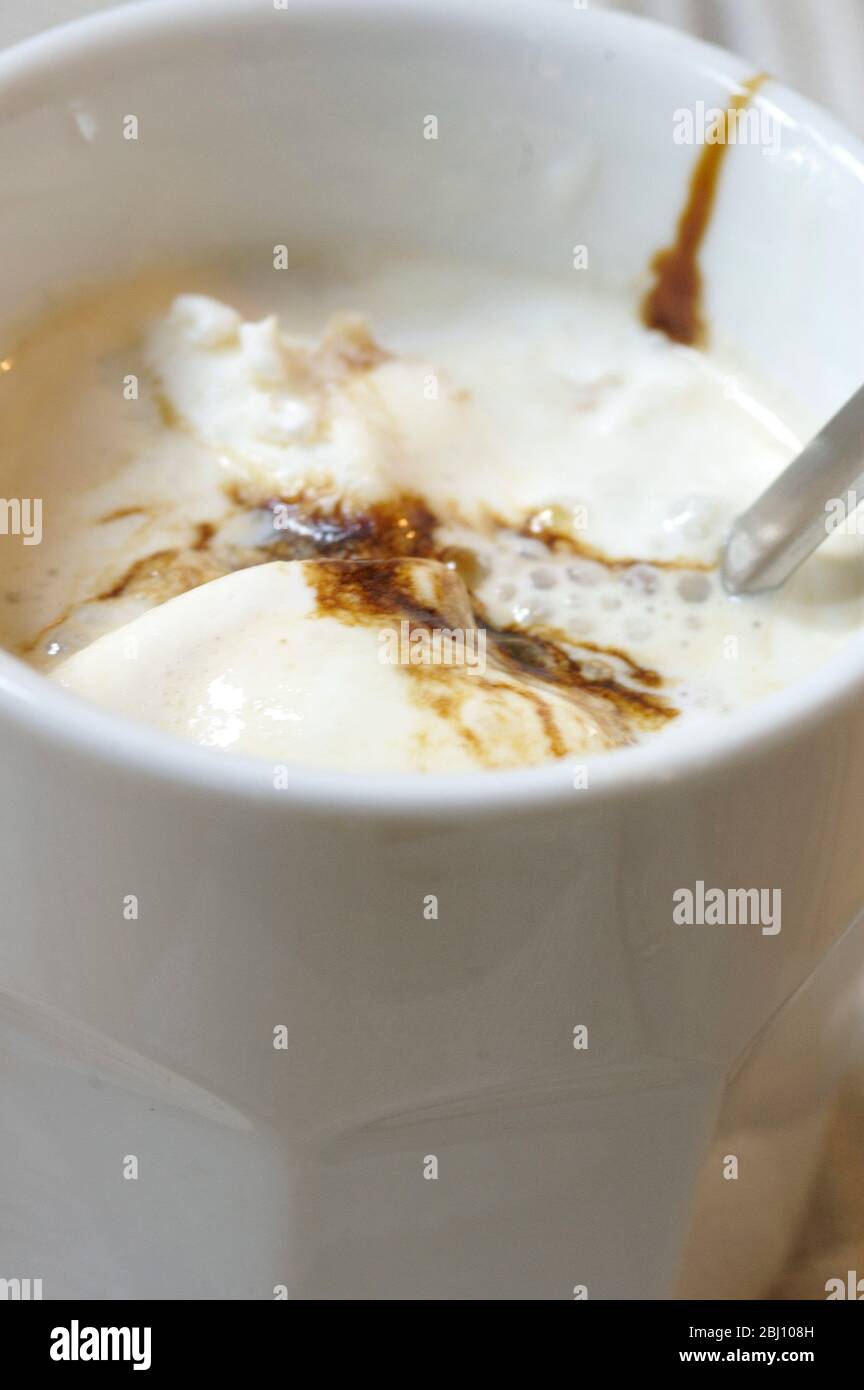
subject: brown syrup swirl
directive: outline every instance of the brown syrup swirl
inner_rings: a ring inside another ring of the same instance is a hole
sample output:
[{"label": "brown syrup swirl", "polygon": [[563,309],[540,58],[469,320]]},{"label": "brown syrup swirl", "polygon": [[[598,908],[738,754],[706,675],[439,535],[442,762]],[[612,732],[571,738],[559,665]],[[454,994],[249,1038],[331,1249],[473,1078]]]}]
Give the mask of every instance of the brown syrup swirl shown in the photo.
[{"label": "brown syrup swirl", "polygon": [[391,501],[368,505],[364,511],[350,510],[341,503],[326,511],[311,501],[262,498],[250,489],[230,484],[225,491],[238,510],[263,510],[271,513],[273,528],[272,538],[267,544],[270,559],[330,559],[438,558],[434,534],[440,523],[421,497],[407,494]]},{"label": "brown syrup swirl", "polygon": [[[514,673],[550,684],[556,689],[587,694],[610,705],[630,723],[649,730],[658,729],[676,716],[678,711],[660,696],[650,693],[662,687],[662,679],[656,671],[641,667],[619,649],[567,638],[566,634],[543,628],[528,632],[518,627],[497,628],[478,616],[499,657]],[[597,663],[597,655],[624,666],[627,681],[617,679],[609,662]],[[592,653],[588,658],[574,655],[576,649]],[[596,667],[603,664],[603,674],[596,674]],[[630,680],[649,689],[638,689]]]},{"label": "brown syrup swirl", "polygon": [[[483,575],[480,559],[467,548],[441,545],[435,541],[439,522],[421,498],[408,496],[389,503],[382,503],[348,519],[343,512],[316,514],[291,503],[298,519],[268,549],[270,559],[326,558],[378,560],[404,558],[436,559],[462,578],[473,605],[472,623],[483,628],[501,664],[515,674],[549,684],[561,690],[588,693],[612,705],[644,727],[656,728],[676,716],[677,710],[659,696],[649,693],[663,685],[659,674],[636,664],[620,649],[569,639],[561,632],[494,627],[475,594]],[[436,608],[420,608],[410,587],[401,590],[391,571],[378,565],[352,567],[351,571],[326,571],[318,581],[318,610],[366,618],[369,614],[390,615],[397,606],[409,621],[427,629],[452,625]],[[627,681],[618,680],[613,673],[598,678],[590,674],[597,661],[576,656],[566,649],[575,647],[623,666]],[[582,556],[588,554],[610,568],[628,568],[645,560],[618,560],[560,536],[555,539]],[[667,562],[668,568],[711,568],[683,561]],[[248,505],[249,495],[234,491],[234,498]],[[271,499],[267,505],[273,511],[281,504]],[[524,531],[537,539],[537,530]]]},{"label": "brown syrup swirl", "polygon": [[[199,522],[186,546],[162,550],[137,560],[110,586],[87,601],[96,604],[134,595],[156,605],[225,574],[276,560],[368,561],[435,560],[445,566],[459,592],[467,591],[471,606],[456,612],[452,590],[442,590],[429,605],[419,601],[408,571],[392,564],[319,565],[314,574],[319,612],[358,622],[399,613],[407,619],[412,630],[472,626],[485,629],[493,663],[527,683],[526,694],[547,731],[551,756],[561,756],[548,705],[530,689],[541,683],[586,702],[615,743],[629,741],[628,728],[658,729],[679,712],[658,693],[663,681],[659,674],[632,661],[625,652],[544,628],[494,627],[475,593],[484,576],[483,564],[472,550],[438,542],[439,520],[419,496],[407,495],[353,512],[341,506],[326,510],[315,503],[262,496],[233,482],[224,488],[233,508],[219,523]],[[271,530],[262,543],[241,546],[224,538],[221,531],[234,519],[252,513],[270,514]],[[564,547],[615,569],[641,562],[615,559],[551,531],[542,537],[552,550]],[[457,724],[456,695],[447,692],[440,672],[436,691],[434,669],[425,698]],[[71,616],[68,609],[21,650],[32,651]],[[538,539],[537,526],[526,524],[525,534]]]},{"label": "brown syrup swirl", "polygon": [[746,107],[768,76],[762,72],[746,82],[740,92],[734,96],[718,124],[717,142],[704,145],[691,176],[688,199],[679,217],[674,243],[656,254],[651,263],[655,281],[641,305],[642,322],[648,327],[662,332],[673,341],[687,346],[704,347],[708,336],[702,301],[703,281],[698,259],[715,205],[720,176],[729,146],[728,140],[730,117]]},{"label": "brown syrup swirl", "polygon": [[[559,722],[559,713],[542,693],[544,684],[572,697],[610,748],[632,742],[632,715],[649,724],[652,704],[662,704],[631,691],[632,703],[611,687],[583,679],[578,665],[548,641],[493,628],[470,602],[457,573],[435,563],[419,576],[417,564],[406,560],[384,561],[378,560],[314,563],[306,573],[315,590],[317,614],[364,627],[402,620],[407,624],[408,638],[442,629],[462,632],[471,627],[484,629],[487,637],[486,672],[468,674],[458,667],[430,664],[406,665],[400,668],[412,683],[412,697],[419,706],[428,708],[455,729],[479,765],[501,766],[500,735],[494,718],[481,730],[471,724],[470,709],[475,694],[481,689],[491,709],[504,717],[518,701],[525,723],[509,729],[507,754],[515,763],[535,761],[536,749],[529,730],[539,733],[549,758],[565,757],[572,748]],[[493,676],[496,671],[512,679],[504,685]]]},{"label": "brown syrup swirl", "polygon": [[148,515],[147,509],[139,506],[127,506],[118,508],[102,516],[97,519],[97,524],[102,525],[113,523],[119,520],[135,516],[139,516],[143,517]]},{"label": "brown syrup swirl", "polygon": [[[675,717],[677,711],[656,692],[662,685],[661,675],[634,662],[622,650],[568,638],[567,634],[546,629],[498,628],[490,620],[475,593],[484,573],[478,557],[469,549],[435,544],[436,520],[419,498],[404,498],[394,504],[384,504],[354,520],[352,529],[342,527],[334,540],[331,517],[306,517],[300,533],[271,547],[273,558],[310,558],[306,547],[317,537],[319,558],[383,559],[412,558],[436,559],[461,577],[472,603],[471,623],[485,629],[495,659],[502,668],[521,678],[599,699],[642,727],[655,729]],[[322,566],[316,579],[319,611],[366,622],[371,615],[384,617],[398,610],[408,621],[411,629],[463,625],[466,615],[448,612],[447,595],[438,595],[435,606],[419,605],[414,589],[389,566],[370,564],[340,570]],[[623,668],[621,679],[606,662],[602,675],[595,674],[598,655]],[[615,562],[603,557],[609,565],[638,562]]]}]

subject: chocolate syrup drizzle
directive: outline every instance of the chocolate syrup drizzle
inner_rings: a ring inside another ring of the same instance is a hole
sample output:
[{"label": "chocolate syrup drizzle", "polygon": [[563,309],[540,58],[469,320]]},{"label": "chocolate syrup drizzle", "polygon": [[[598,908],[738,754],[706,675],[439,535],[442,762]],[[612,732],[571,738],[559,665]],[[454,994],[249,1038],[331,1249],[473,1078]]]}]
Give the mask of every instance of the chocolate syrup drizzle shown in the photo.
[{"label": "chocolate syrup drizzle", "polygon": [[699,257],[715,204],[720,176],[727,155],[730,117],[746,108],[768,76],[761,72],[744,83],[741,92],[735,95],[718,123],[717,142],[704,145],[691,176],[688,198],[678,220],[675,238],[671,245],[657,252],[650,263],[655,283],[644,298],[641,308],[642,321],[648,327],[662,332],[673,341],[690,346],[703,347],[707,344],[708,332],[703,309],[703,278],[699,263]]}]

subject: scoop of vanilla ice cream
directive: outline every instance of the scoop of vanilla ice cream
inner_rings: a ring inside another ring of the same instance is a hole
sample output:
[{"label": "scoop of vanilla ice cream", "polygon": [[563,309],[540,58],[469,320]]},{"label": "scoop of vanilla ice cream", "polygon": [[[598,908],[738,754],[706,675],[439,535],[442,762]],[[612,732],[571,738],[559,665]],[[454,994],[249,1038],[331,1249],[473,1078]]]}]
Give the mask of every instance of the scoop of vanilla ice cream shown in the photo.
[{"label": "scoop of vanilla ice cream", "polygon": [[145,347],[146,362],[169,413],[219,455],[225,467],[239,477],[287,499],[301,494],[357,507],[392,495],[391,465],[395,463],[396,442],[391,422],[371,379],[371,371],[387,356],[375,343],[362,319],[346,315],[332,320],[319,342],[283,333],[275,316],[248,323],[232,308],[206,296],[187,294],[176,297],[168,314],[151,328]]},{"label": "scoop of vanilla ice cream", "polygon": [[565,755],[597,752],[629,740],[615,713],[586,695],[579,698],[521,675],[485,647],[485,631],[476,629],[462,581],[447,567],[430,560],[273,562],[218,578],[154,608],[63,661],[53,676],[62,686],[115,712],[146,721],[196,743],[223,750],[261,756],[278,763],[336,767],[347,770],[450,771],[527,766]]}]

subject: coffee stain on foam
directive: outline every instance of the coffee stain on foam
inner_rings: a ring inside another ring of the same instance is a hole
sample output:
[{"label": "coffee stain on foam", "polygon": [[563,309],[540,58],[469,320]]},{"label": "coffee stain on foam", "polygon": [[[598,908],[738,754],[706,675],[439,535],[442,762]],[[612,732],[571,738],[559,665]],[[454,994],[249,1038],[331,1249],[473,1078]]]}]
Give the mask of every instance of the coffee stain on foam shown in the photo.
[{"label": "coffee stain on foam", "polygon": [[149,509],[137,505],[119,507],[97,518],[97,525],[104,525],[133,517],[141,517],[146,518],[150,516]]},{"label": "coffee stain on foam", "polygon": [[[398,669],[410,683],[413,702],[450,725],[480,767],[531,765],[538,761],[538,737],[543,758],[560,759],[574,752],[573,742],[559,722],[558,712],[540,690],[541,676],[500,647],[494,630],[487,627],[486,671],[469,671],[466,666],[429,663],[400,665]],[[385,562],[368,559],[342,562],[320,561],[306,572],[315,589],[318,615],[377,629],[407,622],[409,642],[417,633],[430,634],[438,630],[464,634],[479,627],[464,586],[456,572],[439,563],[414,559]],[[579,698],[561,688],[587,722],[591,720],[607,747],[623,746],[632,741],[626,722],[583,690]],[[486,707],[482,728],[470,722],[469,707],[481,691]],[[521,711],[517,722],[512,721],[515,708]]]},{"label": "coffee stain on foam", "polygon": [[[402,498],[353,519],[353,531],[341,532],[334,542],[330,518],[323,518],[325,544],[316,546],[318,559],[348,558],[361,562],[346,567],[323,564],[313,571],[319,611],[348,621],[392,620],[395,613],[409,622],[409,630],[472,627],[485,630],[489,659],[501,672],[525,685],[526,697],[543,724],[552,757],[567,754],[547,702],[536,694],[537,686],[547,686],[579,703],[604,729],[614,744],[630,742],[633,729],[655,730],[677,716],[678,710],[658,694],[663,683],[660,674],[636,664],[623,650],[590,642],[550,629],[494,626],[475,592],[483,578],[482,563],[472,550],[436,543],[439,522],[420,498]],[[452,720],[458,719],[458,703],[481,677],[465,675],[468,684],[454,695],[453,668],[409,667],[437,684],[436,712]],[[436,560],[437,581],[426,603],[418,596],[416,560]],[[315,523],[307,519],[302,538],[303,547],[315,541]],[[286,554],[277,545],[271,558],[311,558],[306,554]],[[412,560],[412,564],[381,564],[382,560]],[[605,659],[601,673],[596,657]]]},{"label": "coffee stain on foam", "polygon": [[487,623],[486,630],[499,658],[522,678],[532,678],[575,696],[587,696],[611,706],[629,729],[656,730],[678,716],[679,711],[657,693],[664,682],[658,672],[640,666],[620,649],[578,639],[551,628],[535,628],[529,632],[519,627],[497,628]]},{"label": "coffee stain on foam", "polygon": [[739,112],[745,109],[768,77],[768,73],[761,72],[746,82],[732,99],[719,122],[717,143],[705,143],[692,173],[687,200],[678,220],[675,238],[671,245],[657,252],[651,261],[654,283],[641,304],[641,318],[646,327],[662,332],[671,340],[683,345],[704,348],[709,340],[703,302],[703,278],[699,263],[699,257],[715,206],[720,176],[728,152],[730,120]]},{"label": "coffee stain on foam", "polygon": [[[611,572],[624,571],[645,565],[666,572],[712,572],[717,569],[717,561],[703,561],[684,556],[668,558],[629,556],[612,556],[575,534],[564,507],[550,507],[529,517],[517,531],[527,539],[540,540],[551,553],[566,553],[601,566]],[[509,529],[504,522],[499,522],[500,529]]]},{"label": "coffee stain on foam", "polygon": [[[488,699],[519,699],[539,725],[551,759],[565,756],[573,751],[543,690],[548,689],[569,701],[594,723],[611,747],[632,743],[635,728],[658,729],[678,712],[655,692],[662,682],[658,674],[640,667],[622,652],[594,644],[584,646],[588,658],[566,650],[565,634],[495,627],[454,570],[441,563],[419,566],[416,560],[387,563],[363,560],[345,564],[321,563],[311,570],[319,614],[362,625],[407,621],[409,638],[416,632],[482,630],[485,634],[488,666],[506,682],[458,668],[425,664],[402,667],[414,684],[414,698],[456,727],[479,760],[497,764],[493,749],[485,747],[463,717],[464,702],[481,687]],[[599,671],[598,655],[608,659]]]},{"label": "coffee stain on foam", "polygon": [[[139,597],[152,607],[226,574],[276,560],[322,561],[313,571],[319,612],[353,623],[409,622],[409,631],[484,629],[489,663],[517,687],[448,666],[407,666],[416,699],[458,730],[480,764],[498,765],[494,748],[486,746],[463,717],[464,704],[481,686],[490,700],[512,704],[515,688],[530,720],[538,722],[551,759],[571,753],[542,687],[563,695],[594,720],[611,746],[630,744],[638,732],[660,729],[680,712],[661,696],[662,676],[635,663],[623,650],[581,640],[575,635],[537,627],[495,627],[476,595],[485,573],[480,558],[467,547],[442,544],[436,537],[442,523],[421,497],[408,494],[352,512],[340,504],[325,510],[314,499],[266,497],[232,481],[223,488],[234,508],[222,523],[198,523],[185,546],[163,550],[134,561],[114,583],[88,600],[89,605]],[[271,516],[272,528],[263,544],[242,547],[221,537],[221,526],[252,511]],[[542,537],[551,550],[560,547],[617,569],[641,562],[613,559],[551,530]],[[21,652],[31,653],[71,619],[77,604],[40,632]],[[417,571],[417,561],[438,561],[434,564]],[[505,524],[490,516],[491,532]],[[425,600],[418,587],[424,582],[429,587]],[[536,526],[524,532],[538,538]]]}]

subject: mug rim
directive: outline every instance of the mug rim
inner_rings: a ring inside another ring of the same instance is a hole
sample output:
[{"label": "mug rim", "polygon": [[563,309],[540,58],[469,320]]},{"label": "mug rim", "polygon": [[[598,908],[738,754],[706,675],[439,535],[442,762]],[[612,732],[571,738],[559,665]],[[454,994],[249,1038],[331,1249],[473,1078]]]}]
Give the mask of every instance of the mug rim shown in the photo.
[{"label": "mug rim", "polygon": [[[598,755],[583,763],[576,756],[518,770],[441,773],[358,773],[287,763],[287,786],[274,787],[274,760],[204,748],[143,723],[111,713],[59,687],[6,651],[0,650],[0,718],[9,728],[38,742],[147,779],[169,781],[204,792],[314,811],[379,811],[426,818],[466,811],[494,813],[566,805],[589,812],[603,805],[752,761],[793,736],[805,736],[864,691],[864,628],[813,671],[751,705],[715,720],[675,726],[634,746]],[[250,9],[246,0],[149,0],[67,21],[0,53],[0,109],[10,92],[49,80],[54,70],[72,70],[77,62],[109,59],[113,50],[144,40],[160,42],[185,34],[193,38],[205,16],[211,37],[216,25],[255,24],[271,17],[264,8]],[[346,11],[393,19],[430,13],[453,24],[486,18],[499,27],[526,20],[557,22],[563,6],[550,0],[496,0],[494,14],[478,0],[291,0],[284,17],[312,15],[321,23]],[[703,69],[732,90],[752,65],[721,48],[651,20],[619,12],[586,9],[581,19],[616,41],[637,31],[675,49],[694,69]],[[864,145],[827,112],[772,78],[766,86],[773,106],[791,97],[811,133],[849,176],[864,182]],[[589,784],[574,795],[573,765],[590,768]]]}]

